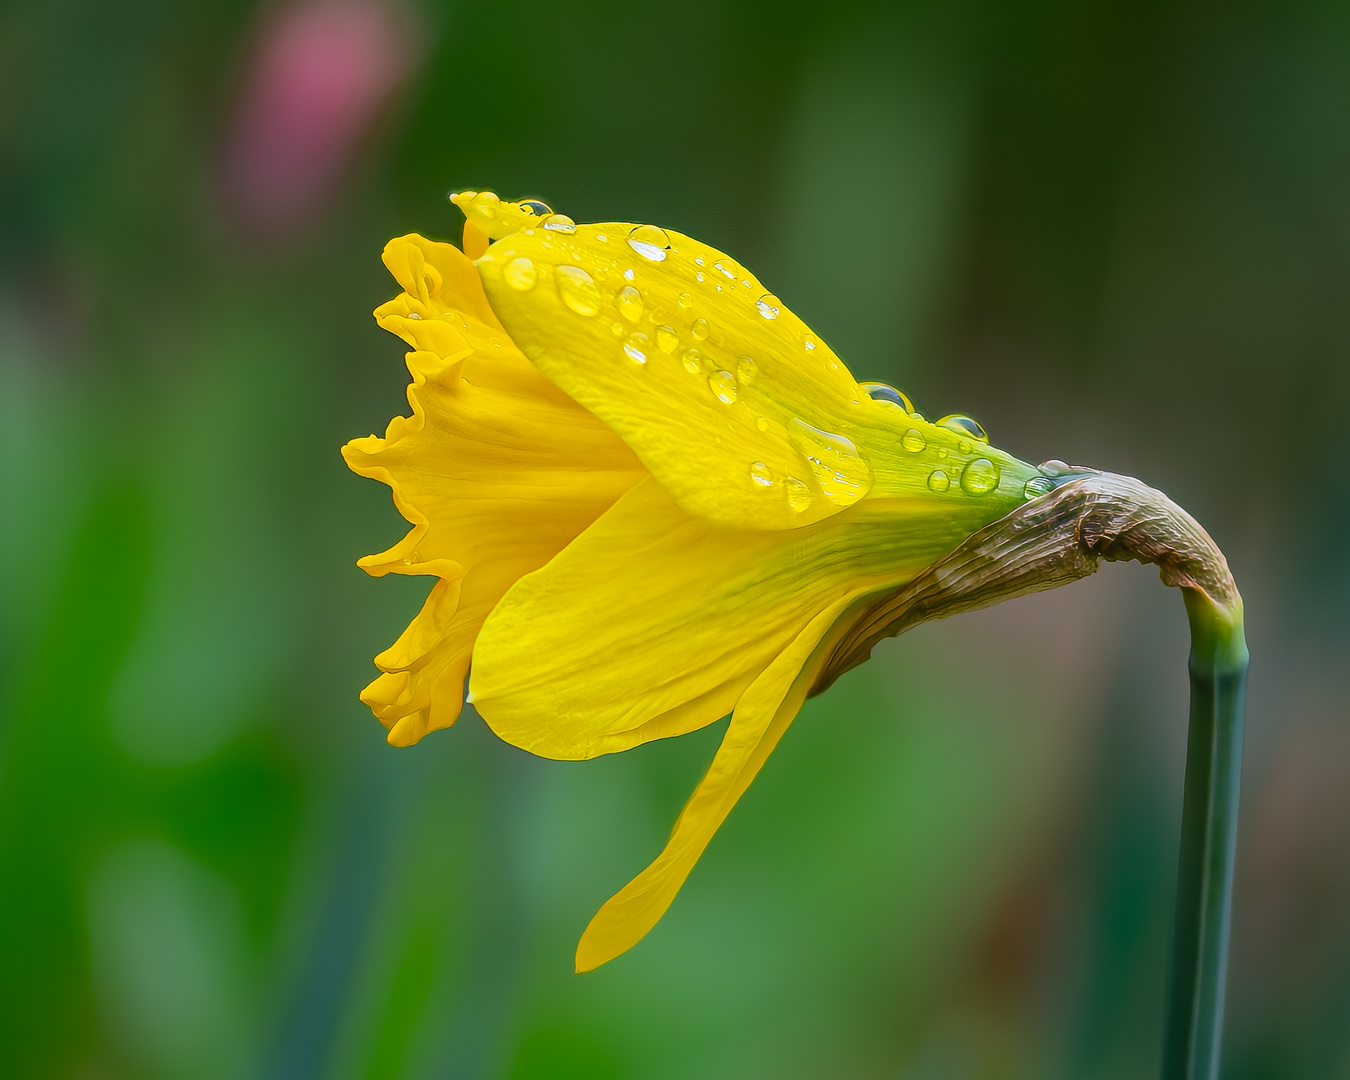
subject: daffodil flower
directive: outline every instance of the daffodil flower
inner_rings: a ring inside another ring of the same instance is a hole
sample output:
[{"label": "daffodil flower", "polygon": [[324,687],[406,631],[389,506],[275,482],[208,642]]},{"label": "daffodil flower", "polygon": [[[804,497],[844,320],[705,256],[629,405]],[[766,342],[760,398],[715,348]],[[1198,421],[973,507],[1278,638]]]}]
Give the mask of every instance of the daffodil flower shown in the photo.
[{"label": "daffodil flower", "polygon": [[887,601],[985,527],[1057,486],[1057,477],[991,446],[981,426],[964,416],[925,420],[902,393],[881,384],[858,383],[831,348],[735,259],[690,237],[642,223],[579,224],[532,201],[506,203],[488,191],[454,196],[467,217],[463,250],[411,234],[389,242],[383,259],[404,292],[375,311],[379,324],[407,341],[411,415],[343,448],[351,469],[389,484],[412,529],[395,547],[359,562],[368,571],[437,577],[423,610],[376,663],[382,673],[361,695],[400,746],[453,723],[466,696],[501,739],[549,759],[584,759],[699,729],[731,713],[724,740],[656,860],[600,909],[580,939],[576,968],[588,971],[633,946],[663,914],[718,827],[758,772],[808,696],[864,656],[886,624]]}]

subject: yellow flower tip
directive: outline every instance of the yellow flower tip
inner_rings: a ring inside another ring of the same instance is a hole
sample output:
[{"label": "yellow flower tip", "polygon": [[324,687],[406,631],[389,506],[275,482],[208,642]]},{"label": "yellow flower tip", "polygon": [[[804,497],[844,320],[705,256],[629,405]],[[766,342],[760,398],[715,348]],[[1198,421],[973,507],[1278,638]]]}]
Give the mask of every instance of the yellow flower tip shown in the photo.
[{"label": "yellow flower tip", "polygon": [[[534,199],[507,202],[491,191],[467,191],[451,195],[451,201],[463,211],[466,217],[465,254],[475,259],[481,252],[472,253],[469,248],[478,248],[477,236],[494,240],[546,224],[555,217],[551,208],[544,202]],[[470,243],[470,228],[476,238]]]}]

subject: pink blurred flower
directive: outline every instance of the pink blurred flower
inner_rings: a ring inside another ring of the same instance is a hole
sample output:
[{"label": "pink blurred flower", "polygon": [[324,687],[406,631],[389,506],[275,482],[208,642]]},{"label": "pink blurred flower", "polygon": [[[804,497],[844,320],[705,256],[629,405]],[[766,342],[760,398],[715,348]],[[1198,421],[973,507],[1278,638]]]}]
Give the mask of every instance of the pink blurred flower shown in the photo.
[{"label": "pink blurred flower", "polygon": [[313,219],[337,188],[363,138],[414,62],[410,12],[390,0],[299,0],[268,11],[260,21],[235,104],[222,162],[222,196],[233,219],[255,236],[274,237],[291,233]]}]

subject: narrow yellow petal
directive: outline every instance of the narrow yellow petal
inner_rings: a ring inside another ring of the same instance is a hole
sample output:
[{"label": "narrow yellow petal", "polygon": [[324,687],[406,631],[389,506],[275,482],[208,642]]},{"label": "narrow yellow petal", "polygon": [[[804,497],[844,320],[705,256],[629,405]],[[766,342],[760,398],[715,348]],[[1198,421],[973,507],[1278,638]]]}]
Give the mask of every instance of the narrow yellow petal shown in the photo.
[{"label": "narrow yellow petal", "polygon": [[820,656],[820,645],[852,599],[843,597],[814,617],[749,687],[736,705],[725,737],[709,769],[685,807],[664,850],[650,866],[602,906],[586,928],[576,951],[576,971],[590,971],[630,948],[646,934],[664,914],[709,841],[758,772],[801,707],[815,674],[812,660]]}]

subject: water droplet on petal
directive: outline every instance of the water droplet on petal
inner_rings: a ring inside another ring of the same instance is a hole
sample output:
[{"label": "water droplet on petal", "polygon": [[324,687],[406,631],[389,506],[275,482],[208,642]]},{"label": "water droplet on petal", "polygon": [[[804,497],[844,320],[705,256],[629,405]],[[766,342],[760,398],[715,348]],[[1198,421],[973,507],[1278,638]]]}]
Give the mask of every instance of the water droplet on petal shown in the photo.
[{"label": "water droplet on petal", "polygon": [[748,385],[756,376],[758,372],[757,363],[750,357],[746,356],[740,358],[738,361],[736,374],[739,382],[743,385]]},{"label": "water droplet on petal", "polygon": [[736,275],[734,263],[729,266],[727,262],[722,260],[717,260],[712,266],[729,279],[734,279]]},{"label": "water droplet on petal", "polygon": [[502,276],[507,285],[519,291],[528,291],[535,286],[537,279],[537,271],[535,265],[529,258],[519,257],[509,262],[503,267]]},{"label": "water droplet on petal", "polygon": [[987,458],[980,457],[968,462],[962,473],[960,483],[963,490],[972,495],[984,495],[997,488],[1001,475],[998,466]]},{"label": "water droplet on petal", "polygon": [[631,285],[623,288],[616,297],[616,304],[621,315],[630,321],[636,323],[641,319],[643,312],[643,304],[640,293]]},{"label": "water droplet on petal", "polygon": [[803,343],[804,349],[808,351],[814,351],[817,347],[817,341],[809,334],[804,338]]},{"label": "water droplet on petal", "polygon": [[646,364],[649,345],[649,338],[645,333],[637,332],[629,336],[624,343],[623,348],[628,357],[639,364]]},{"label": "water droplet on petal", "polygon": [[958,441],[957,447],[958,453],[965,454],[970,452],[972,448],[970,443],[963,439]]},{"label": "water droplet on petal", "polygon": [[756,428],[761,432],[766,432],[769,427],[769,423],[767,419],[761,416],[756,419]]},{"label": "water droplet on petal", "polygon": [[1056,459],[1051,459],[1042,463],[1038,466],[1039,470],[1047,476],[1056,478],[1067,474],[1072,471],[1071,467],[1063,461]]},{"label": "water droplet on petal", "polygon": [[988,435],[980,424],[971,418],[960,414],[951,414],[939,420],[938,425],[966,435],[975,440],[986,443],[989,441]]},{"label": "water droplet on petal", "polygon": [[761,462],[753,462],[750,467],[750,474],[752,482],[759,487],[768,488],[772,486],[773,482],[773,473],[769,466]]},{"label": "water droplet on petal", "polygon": [[706,278],[702,271],[700,271],[695,274],[696,281],[700,283],[705,282]]},{"label": "water droplet on petal", "polygon": [[667,325],[657,327],[656,334],[657,344],[661,351],[668,354],[672,353],[679,344],[678,335],[674,328]]},{"label": "water droplet on petal", "polygon": [[926,448],[926,441],[922,434],[916,429],[911,428],[902,436],[901,444],[904,449],[912,453],[918,453],[922,451]]},{"label": "water droplet on petal", "polygon": [[927,485],[929,489],[935,492],[944,492],[948,490],[950,486],[950,480],[946,472],[940,470],[936,470],[928,476]]},{"label": "water droplet on petal", "polygon": [[661,262],[666,259],[670,244],[669,236],[662,228],[650,225],[638,225],[630,233],[628,239],[629,246],[640,255],[652,262]]},{"label": "water droplet on petal", "polygon": [[544,217],[552,214],[551,208],[541,201],[537,200],[522,200],[518,205],[520,209],[528,214],[540,217]]},{"label": "water droplet on petal", "polygon": [[757,307],[761,316],[767,320],[772,320],[777,318],[780,313],[781,302],[774,294],[764,294],[757,302]]},{"label": "water droplet on petal", "polygon": [[410,312],[407,317],[410,319],[419,321],[423,318],[419,313],[415,312]]},{"label": "water droplet on petal", "polygon": [[690,329],[691,334],[698,340],[706,340],[710,331],[709,323],[704,318],[698,318],[693,323]]},{"label": "water droplet on petal", "polygon": [[847,437],[818,428],[799,418],[795,418],[790,433],[794,442],[806,458],[822,491],[835,505],[848,506],[856,502],[870,490],[872,482],[870,468],[859,453],[855,444]]},{"label": "water droplet on petal", "polygon": [[873,382],[860,383],[860,387],[873,400],[888,402],[900,406],[907,414],[913,412],[912,405],[906,395],[888,384]]},{"label": "water droplet on petal", "polygon": [[682,358],[682,364],[687,371],[692,374],[698,374],[701,370],[701,359],[700,355],[696,349],[690,348],[683,353]]},{"label": "water droplet on petal", "polygon": [[788,477],[784,482],[784,487],[787,495],[789,508],[796,513],[802,513],[809,508],[812,500],[810,490],[804,482],[796,478]]},{"label": "water droplet on petal", "polygon": [[687,292],[681,292],[678,297],[678,303],[681,308],[686,308],[686,309],[692,305],[692,296]]},{"label": "water droplet on petal", "polygon": [[738,388],[734,377],[729,371],[719,370],[709,376],[709,385],[716,398],[725,404],[733,404],[738,398]]},{"label": "water droplet on petal", "polygon": [[623,277],[630,282],[636,279],[632,268],[628,268],[623,271]]},{"label": "water droplet on petal", "polygon": [[611,323],[611,330],[615,336],[622,337],[626,331],[626,328],[622,322],[616,320]]},{"label": "water droplet on petal", "polygon": [[584,270],[575,266],[565,265],[557,268],[555,275],[560,296],[565,304],[573,311],[584,316],[595,316],[601,308],[601,296],[593,278]]},{"label": "water droplet on petal", "polygon": [[1036,476],[1028,480],[1024,487],[1024,496],[1028,499],[1033,499],[1046,494],[1055,489],[1055,483],[1051,478],[1044,476]]},{"label": "water droplet on petal", "polygon": [[576,230],[575,222],[565,214],[552,214],[543,220],[543,226],[546,231],[564,234],[573,234]]}]

